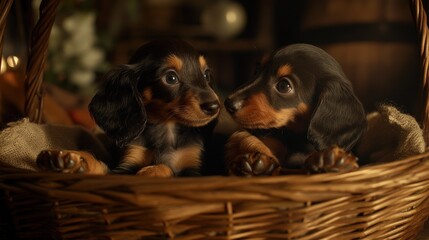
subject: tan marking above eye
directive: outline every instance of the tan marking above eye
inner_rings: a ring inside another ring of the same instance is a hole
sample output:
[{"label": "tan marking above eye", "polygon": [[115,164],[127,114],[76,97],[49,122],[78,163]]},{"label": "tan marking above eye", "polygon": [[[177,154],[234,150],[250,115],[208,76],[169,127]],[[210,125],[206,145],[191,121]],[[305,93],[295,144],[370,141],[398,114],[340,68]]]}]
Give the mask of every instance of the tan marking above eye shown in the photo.
[{"label": "tan marking above eye", "polygon": [[172,54],[167,57],[166,62],[168,68],[172,68],[176,70],[176,71],[180,71],[182,69],[183,65],[183,61],[177,56],[173,54]]},{"label": "tan marking above eye", "polygon": [[199,56],[199,62],[201,71],[205,71],[208,67],[207,66],[206,58],[205,60],[204,56],[200,55],[202,56]]},{"label": "tan marking above eye", "polygon": [[288,64],[287,64],[280,66],[277,71],[277,76],[280,77],[286,76],[291,74],[292,72],[292,66]]}]

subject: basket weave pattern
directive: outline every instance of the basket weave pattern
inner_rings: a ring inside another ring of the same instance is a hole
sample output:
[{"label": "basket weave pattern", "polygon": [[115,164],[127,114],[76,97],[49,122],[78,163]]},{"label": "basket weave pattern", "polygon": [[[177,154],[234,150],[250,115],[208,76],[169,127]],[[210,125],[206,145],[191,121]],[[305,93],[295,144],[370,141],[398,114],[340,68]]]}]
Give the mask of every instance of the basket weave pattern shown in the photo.
[{"label": "basket weave pattern", "polygon": [[30,174],[13,171],[6,175],[7,169],[1,169],[4,174],[0,186],[6,193],[5,198],[20,229],[20,237],[49,236],[64,239],[78,239],[111,237],[115,239],[138,239],[143,236],[154,239],[264,239],[414,239],[429,212],[429,176],[427,172],[429,168],[428,153],[383,165],[362,168],[356,171],[342,174],[328,174],[308,176],[291,176],[252,178],[229,177],[227,182],[224,177],[206,177],[196,180],[191,178],[169,179],[145,179],[132,176],[92,176],[37,173]]},{"label": "basket weave pattern", "polygon": [[[355,171],[346,173],[334,173],[306,176],[287,176],[250,178],[226,177],[179,178],[171,179],[150,179],[133,176],[91,176],[75,174],[30,173],[10,168],[0,168],[0,238],[43,239],[276,239],[336,239],[415,239],[429,213],[429,152],[389,163],[363,167]],[[27,93],[26,113],[34,123],[39,121],[42,104],[40,100],[40,87],[43,76],[44,55],[48,42],[48,36],[59,0],[52,1],[42,0],[40,20],[35,28],[27,71],[26,87]],[[426,59],[428,49],[426,13],[421,0],[410,0],[411,7],[422,44],[422,122],[427,136],[428,124],[428,63]],[[12,0],[3,0],[0,4],[0,44],[6,23],[6,19]]]}]

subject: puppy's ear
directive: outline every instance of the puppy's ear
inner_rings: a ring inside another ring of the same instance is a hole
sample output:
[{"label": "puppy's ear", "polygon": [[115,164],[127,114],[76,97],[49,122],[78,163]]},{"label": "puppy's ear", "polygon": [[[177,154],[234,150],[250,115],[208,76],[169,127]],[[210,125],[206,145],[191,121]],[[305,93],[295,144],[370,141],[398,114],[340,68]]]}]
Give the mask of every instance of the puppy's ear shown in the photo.
[{"label": "puppy's ear", "polygon": [[115,140],[118,145],[122,146],[127,144],[141,134],[145,127],[147,119],[143,103],[137,88],[137,80],[133,69],[126,65],[122,65],[106,74],[98,91],[89,104],[89,110],[95,121],[106,133],[110,137]]},{"label": "puppy's ear", "polygon": [[361,103],[354,94],[350,82],[341,79],[338,81],[328,81],[322,89],[320,89],[319,99],[310,122],[307,135],[308,140],[312,143],[316,150],[322,150],[333,145],[337,145],[349,151],[353,147],[360,137],[366,126],[366,119],[365,112]]}]

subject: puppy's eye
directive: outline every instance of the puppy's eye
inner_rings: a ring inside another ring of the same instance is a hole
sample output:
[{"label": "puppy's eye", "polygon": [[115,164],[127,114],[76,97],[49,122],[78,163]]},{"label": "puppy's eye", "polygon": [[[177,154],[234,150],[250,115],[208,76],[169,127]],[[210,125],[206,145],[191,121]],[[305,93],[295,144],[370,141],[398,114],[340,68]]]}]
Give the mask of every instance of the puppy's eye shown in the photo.
[{"label": "puppy's eye", "polygon": [[205,71],[203,75],[207,82],[210,82],[212,77],[211,78],[211,74],[210,70],[205,70]]},{"label": "puppy's eye", "polygon": [[175,71],[169,70],[171,71],[169,71],[164,75],[163,79],[167,84],[172,85],[177,84],[179,83],[179,79]]},{"label": "puppy's eye", "polygon": [[277,91],[281,93],[290,93],[294,90],[293,89],[292,85],[290,81],[287,77],[283,77],[277,82],[276,87]]}]

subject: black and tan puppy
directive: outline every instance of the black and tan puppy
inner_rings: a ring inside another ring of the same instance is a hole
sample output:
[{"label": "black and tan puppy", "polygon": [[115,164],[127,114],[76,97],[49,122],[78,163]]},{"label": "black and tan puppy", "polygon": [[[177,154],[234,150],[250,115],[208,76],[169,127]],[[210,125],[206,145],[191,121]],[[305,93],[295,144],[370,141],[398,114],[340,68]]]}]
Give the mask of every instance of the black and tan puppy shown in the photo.
[{"label": "black and tan puppy", "polygon": [[[124,153],[120,161],[113,164],[112,172],[121,173],[128,173],[149,176],[165,176],[198,175],[200,170],[204,145],[214,126],[220,109],[219,99],[212,87],[212,80],[209,68],[204,57],[186,42],[180,41],[158,40],[144,45],[132,56],[128,65],[123,65],[109,72],[105,77],[101,87],[90,103],[89,109],[96,122],[110,138],[116,141],[117,145],[124,149]],[[59,172],[79,172],[103,174],[110,171],[106,165],[87,152],[63,150],[47,150],[38,155],[37,163],[43,170]]]},{"label": "black and tan puppy", "polygon": [[340,66],[331,56],[321,49],[311,45],[303,44],[294,44],[281,49],[268,58],[264,60],[254,80],[247,83],[226,99],[225,106],[227,110],[240,127],[246,130],[234,133],[227,142],[226,149],[227,167],[231,175],[274,175],[279,173],[281,168],[305,168],[313,172],[323,172],[347,170],[357,167],[356,158],[348,153],[357,142],[366,126],[365,113],[362,105],[354,94],[351,84],[343,72]]}]

